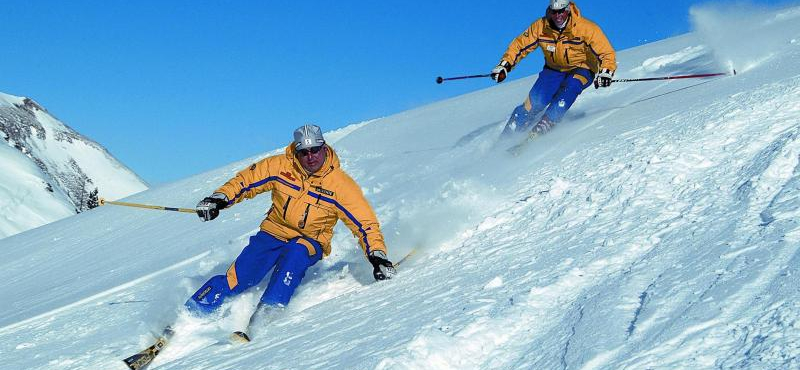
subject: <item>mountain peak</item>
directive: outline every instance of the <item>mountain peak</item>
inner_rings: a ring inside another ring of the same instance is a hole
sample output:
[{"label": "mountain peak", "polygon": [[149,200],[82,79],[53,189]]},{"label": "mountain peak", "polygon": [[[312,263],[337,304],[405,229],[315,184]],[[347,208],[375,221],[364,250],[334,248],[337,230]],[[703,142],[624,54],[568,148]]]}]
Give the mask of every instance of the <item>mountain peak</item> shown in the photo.
[{"label": "mountain peak", "polygon": [[32,99],[27,97],[24,97],[22,103],[15,106],[27,110],[33,113],[36,111],[40,111],[49,114],[46,109],[45,110],[42,106]]},{"label": "mountain peak", "polygon": [[105,148],[75,131],[54,117],[41,105],[33,99],[0,93],[0,112],[0,137],[8,143],[0,155],[7,173],[16,175],[0,176],[0,194],[4,199],[5,212],[29,215],[0,221],[0,238],[51,222],[86,209],[90,193],[98,188],[105,198],[116,199],[138,192],[147,188],[143,180],[112,156]]}]

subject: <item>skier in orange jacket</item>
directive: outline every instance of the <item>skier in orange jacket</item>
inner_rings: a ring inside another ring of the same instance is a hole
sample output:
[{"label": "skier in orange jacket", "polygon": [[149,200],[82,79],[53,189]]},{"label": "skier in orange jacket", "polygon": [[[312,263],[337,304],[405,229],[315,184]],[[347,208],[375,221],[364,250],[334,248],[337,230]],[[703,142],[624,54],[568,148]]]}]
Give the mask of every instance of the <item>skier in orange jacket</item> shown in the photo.
[{"label": "skier in orange jacket", "polygon": [[303,278],[307,269],[331,252],[331,240],[335,224],[341,219],[356,237],[368,260],[373,266],[373,275],[376,280],[391,278],[395,273],[394,265],[387,259],[387,251],[377,218],[356,182],[341,169],[337,154],[325,141],[320,128],[314,125],[305,125],[294,131],[294,141],[286,148],[285,153],[260,160],[240,172],[197,205],[197,213],[205,222],[215,219],[221,210],[264,192],[271,191],[272,205],[261,224],[259,232],[250,238],[249,242],[224,275],[213,276],[186,303],[191,311],[207,313],[216,310],[226,298],[240,293],[257,284],[273,269],[272,275],[255,314],[273,307],[286,305]]},{"label": "skier in orange jacket", "polygon": [[[528,54],[541,47],[545,58],[545,65],[524,103],[520,105],[514,110],[503,131],[504,136],[514,132],[525,132],[546,133],[558,123],[575,101],[580,93],[594,81],[596,87],[609,87],[617,67],[615,51],[598,25],[582,16],[577,6],[571,0],[551,0],[545,16],[536,20],[520,35],[511,42],[498,65],[492,70],[491,77],[500,84],[511,70]],[[544,112],[537,122],[536,119],[540,112]]]}]

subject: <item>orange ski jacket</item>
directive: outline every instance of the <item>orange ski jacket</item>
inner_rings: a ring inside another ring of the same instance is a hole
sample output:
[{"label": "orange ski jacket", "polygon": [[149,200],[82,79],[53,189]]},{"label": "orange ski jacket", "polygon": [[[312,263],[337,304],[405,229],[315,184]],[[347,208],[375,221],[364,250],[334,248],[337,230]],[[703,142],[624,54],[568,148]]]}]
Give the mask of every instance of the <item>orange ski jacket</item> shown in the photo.
[{"label": "orange ski jacket", "polygon": [[[240,172],[215,191],[226,195],[229,200],[229,206],[267,191],[272,191],[272,205],[260,226],[262,230],[280,239],[287,240],[301,236],[316,240],[321,244],[324,257],[331,253],[331,240],[336,222],[341,219],[356,237],[365,254],[379,249],[388,254],[376,215],[354,180],[341,169],[338,157],[332,148],[328,145],[328,154],[325,162],[320,170],[313,174],[308,174],[302,167],[294,155],[294,142],[286,148],[284,154],[268,157],[257,162]],[[299,243],[305,245],[310,256],[316,253],[312,244],[300,238]]]},{"label": "orange ski jacket", "polygon": [[512,69],[524,58],[539,47],[543,50],[546,66],[552,69],[563,72],[578,68],[584,68],[596,73],[602,68],[606,68],[613,72],[617,69],[615,52],[602,30],[593,22],[581,16],[578,8],[573,1],[570,5],[571,9],[571,15],[564,30],[560,31],[552,27],[546,16],[536,20],[520,35],[511,42],[501,60],[509,63]]}]

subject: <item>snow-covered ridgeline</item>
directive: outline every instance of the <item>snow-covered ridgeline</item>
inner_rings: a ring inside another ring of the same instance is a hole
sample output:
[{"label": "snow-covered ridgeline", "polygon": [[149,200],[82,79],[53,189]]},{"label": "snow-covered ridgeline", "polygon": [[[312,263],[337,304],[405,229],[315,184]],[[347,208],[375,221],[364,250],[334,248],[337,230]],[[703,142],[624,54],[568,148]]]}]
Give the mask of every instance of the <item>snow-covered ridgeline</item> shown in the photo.
[{"label": "snow-covered ridgeline", "polygon": [[86,209],[92,191],[98,189],[101,196],[111,199],[116,199],[147,189],[146,184],[135,174],[119,162],[100,145],[82,136],[52,116],[42,107],[30,98],[18,97],[0,93],[0,132],[5,144],[2,150],[2,165],[5,170],[0,176],[0,237],[4,237],[66,217]]}]

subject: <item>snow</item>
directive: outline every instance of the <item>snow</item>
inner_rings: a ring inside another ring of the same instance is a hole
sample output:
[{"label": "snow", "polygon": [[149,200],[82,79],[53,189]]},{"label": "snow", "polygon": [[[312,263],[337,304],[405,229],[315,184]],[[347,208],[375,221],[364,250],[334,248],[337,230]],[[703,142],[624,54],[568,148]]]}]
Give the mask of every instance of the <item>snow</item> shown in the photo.
[{"label": "snow", "polygon": [[[613,369],[800,369],[800,292],[796,278],[800,261],[800,50],[789,41],[798,38],[800,7],[778,10],[758,10],[751,33],[776,39],[762,45],[768,58],[739,59],[750,66],[734,77],[619,84],[604,90],[587,90],[561,125],[529,146],[520,157],[512,157],[493,143],[511,109],[523,98],[536,76],[350,127],[329,137],[348,172],[362,185],[383,226],[392,259],[397,261],[414,248],[418,252],[399,267],[399,275],[389,282],[372,283],[371,269],[345,227],[337,227],[332,255],[313,267],[288,307],[254,330],[254,342],[241,346],[216,343],[245,324],[261,293],[257,288],[227,303],[221,315],[203,319],[187,316],[179,307],[210,275],[224,272],[258,226],[269,203],[266,196],[237,205],[212,222],[202,223],[195,215],[107,206],[1,240],[0,295],[8,299],[0,312],[0,369],[125,369],[120,360],[152,343],[154,334],[170,322],[178,330],[173,342],[153,364],[153,369]],[[620,52],[618,77],[693,72],[715,72],[725,68],[732,51],[724,39],[712,44],[702,31]],[[254,158],[131,196],[128,201],[190,208]],[[717,32],[735,37],[738,24],[727,12],[705,9],[699,17],[720,27]]]},{"label": "snow", "polygon": [[[64,194],[51,194],[46,190],[47,178],[24,154],[9,146],[0,145],[0,157],[4,159],[0,164],[0,194],[4,195],[0,199],[0,235],[10,235],[21,229],[28,229],[31,225],[38,226],[48,223],[51,217],[56,218],[62,218],[73,214],[73,210],[66,205],[70,203]],[[40,211],[47,209],[47,213]]]},{"label": "snow", "polygon": [[47,133],[46,147],[42,151],[46,158],[57,159],[65,163],[72,158],[94,183],[97,188],[102,190],[102,196],[110,200],[115,200],[138,192],[146,189],[145,183],[132,171],[117,161],[100,145],[91,141],[77,141],[67,142],[54,140],[57,131],[66,131],[65,125],[45,112],[36,111],[37,120],[42,123]]},{"label": "snow", "polygon": [[[690,11],[692,23],[702,39],[713,48],[718,61],[726,66],[736,66],[738,71],[743,72],[760,65],[773,58],[785,57],[784,51],[792,47],[792,40],[800,36],[800,31],[795,27],[787,27],[787,25],[800,21],[800,13],[795,7],[777,11],[768,11],[766,7],[749,4],[738,4],[734,7],[720,3],[711,3],[692,7]],[[782,65],[786,61],[778,61],[777,65]]]},{"label": "snow", "polygon": [[6,144],[0,154],[4,171],[0,176],[0,238],[8,236],[70,216],[83,209],[89,192],[96,188],[104,198],[115,200],[146,189],[145,182],[119,162],[100,145],[80,135],[52,116],[32,100],[0,93],[0,132]]}]

